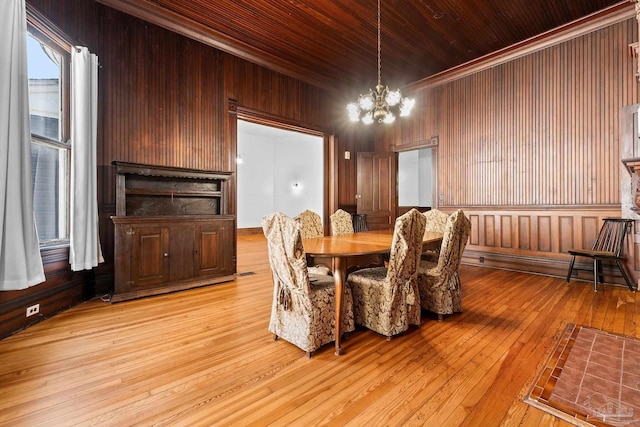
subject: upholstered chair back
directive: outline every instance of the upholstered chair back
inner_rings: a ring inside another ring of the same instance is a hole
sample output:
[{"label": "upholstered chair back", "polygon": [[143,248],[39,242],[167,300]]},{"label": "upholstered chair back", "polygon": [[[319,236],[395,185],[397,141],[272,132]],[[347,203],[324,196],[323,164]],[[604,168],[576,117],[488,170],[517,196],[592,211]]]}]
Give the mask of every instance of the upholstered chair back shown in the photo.
[{"label": "upholstered chair back", "polygon": [[[426,219],[420,212],[415,209],[409,211],[396,219],[389,262],[387,272],[387,278],[392,288],[396,286],[405,286],[410,282],[415,282],[417,279],[417,272],[422,250],[422,242],[425,230]],[[411,287],[407,287],[408,292]]]},{"label": "upholstered chair back", "polygon": [[470,234],[471,226],[469,219],[465,215],[463,211],[459,209],[450,215],[448,219],[444,230],[443,239],[438,260],[437,268],[442,274],[456,271],[459,265]]},{"label": "upholstered chair back", "polygon": [[426,219],[425,231],[432,232],[444,233],[445,228],[447,220],[449,217],[449,215],[437,209],[432,209],[423,213]]},{"label": "upholstered chair back", "polygon": [[263,231],[267,241],[269,260],[281,301],[287,307],[291,302],[291,298],[297,298],[302,305],[308,305],[304,302],[309,289],[309,281],[306,258],[301,238],[300,228],[297,222],[282,213],[278,212],[263,218],[262,223]]},{"label": "upholstered chair back", "polygon": [[331,234],[335,236],[340,235],[353,234],[354,232],[352,217],[349,213],[341,209],[339,209],[330,216]]},{"label": "upholstered chair back", "polygon": [[309,210],[305,210],[298,215],[294,218],[300,226],[300,230],[302,239],[312,238],[324,236],[324,230],[322,225],[322,221],[320,215],[314,212]]},{"label": "upholstered chair back", "polygon": [[355,322],[389,338],[407,330],[410,325],[420,325],[421,313],[417,275],[425,223],[425,217],[418,211],[413,209],[397,219],[395,224],[390,257],[388,268],[382,267],[364,268],[351,273],[346,280],[353,293]]}]

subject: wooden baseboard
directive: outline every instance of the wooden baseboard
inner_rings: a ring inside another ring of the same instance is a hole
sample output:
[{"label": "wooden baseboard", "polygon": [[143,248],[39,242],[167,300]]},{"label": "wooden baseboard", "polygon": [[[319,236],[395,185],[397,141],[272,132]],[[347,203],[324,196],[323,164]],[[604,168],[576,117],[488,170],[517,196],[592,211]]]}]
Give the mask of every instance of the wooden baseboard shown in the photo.
[{"label": "wooden baseboard", "polygon": [[251,228],[238,228],[237,230],[237,234],[238,236],[249,235],[262,234],[263,232],[262,228],[260,227],[255,227]]},{"label": "wooden baseboard", "polygon": [[[534,256],[524,256],[515,254],[499,253],[486,251],[470,250],[466,249],[464,252],[461,263],[478,266],[498,268],[529,273],[540,274],[558,277],[565,278],[568,272],[570,258],[566,259]],[[593,272],[591,263],[576,259],[572,276],[572,280],[593,281]],[[613,265],[603,264],[603,270],[605,283],[619,284],[626,287],[624,279],[619,275],[617,269]]]}]

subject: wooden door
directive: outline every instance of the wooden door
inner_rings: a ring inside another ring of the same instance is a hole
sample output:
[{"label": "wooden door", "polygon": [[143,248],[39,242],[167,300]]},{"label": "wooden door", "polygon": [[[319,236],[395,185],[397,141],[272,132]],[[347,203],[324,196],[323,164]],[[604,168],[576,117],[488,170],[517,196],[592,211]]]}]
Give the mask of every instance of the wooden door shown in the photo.
[{"label": "wooden door", "polygon": [[391,229],[395,220],[396,202],[396,154],[391,152],[380,153],[366,152],[359,152],[357,158],[357,193],[356,198],[357,214],[367,214],[367,223],[370,230],[383,229]]},{"label": "wooden door", "polygon": [[131,280],[131,289],[143,288],[169,281],[169,233],[167,227],[157,226],[132,226]]}]

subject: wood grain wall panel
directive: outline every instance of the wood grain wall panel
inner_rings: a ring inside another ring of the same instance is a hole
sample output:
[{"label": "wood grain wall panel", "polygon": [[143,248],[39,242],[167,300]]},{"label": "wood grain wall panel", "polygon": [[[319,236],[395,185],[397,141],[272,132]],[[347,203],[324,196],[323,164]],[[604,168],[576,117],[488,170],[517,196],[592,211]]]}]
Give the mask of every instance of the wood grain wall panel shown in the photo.
[{"label": "wood grain wall panel", "polygon": [[467,214],[471,224],[471,230],[469,238],[469,244],[474,245],[480,245],[480,237],[479,239],[480,233],[479,228],[480,222],[480,216],[475,214]]},{"label": "wood grain wall panel", "polygon": [[597,233],[600,228],[602,223],[600,218],[592,216],[587,216],[582,218],[581,224],[582,224],[580,236],[582,236],[578,243],[578,248],[587,249],[591,247],[597,236]]},{"label": "wood grain wall panel", "polygon": [[484,226],[484,233],[481,229],[481,237],[483,237],[480,242],[484,241],[484,245],[492,247],[496,247],[496,230],[495,223],[496,223],[494,215],[486,215],[483,222]]},{"label": "wood grain wall panel", "polygon": [[548,252],[552,251],[551,221],[551,217],[544,215],[546,216],[538,216],[537,219],[538,226],[537,229],[538,236],[537,243],[537,251]]},{"label": "wood grain wall panel", "polygon": [[[620,203],[619,128],[621,108],[640,100],[633,59],[628,54],[628,44],[636,40],[637,23],[631,19],[597,31],[427,90],[420,91],[415,95],[422,111],[438,110],[439,114],[427,117],[412,116],[412,124],[403,125],[388,144],[397,147],[414,145],[426,136],[417,130],[438,134],[438,190],[446,195],[440,206],[464,206],[607,205]],[[456,169],[465,173],[451,174]]]},{"label": "wood grain wall panel", "polygon": [[[527,258],[531,257],[566,262],[566,251],[573,247],[590,247],[603,217],[621,215],[620,119],[623,107],[640,102],[640,85],[635,76],[636,59],[629,55],[628,45],[638,39],[636,19],[628,19],[587,34],[438,85],[415,91],[419,115],[413,115],[385,140],[388,149],[418,148],[430,136],[438,136],[437,163],[437,194],[445,195],[438,208],[450,212],[460,207],[477,215],[477,240],[470,239],[470,254],[481,254],[488,264],[492,262],[492,256],[502,257],[495,266],[511,265],[503,257]],[[512,220],[511,240],[505,237],[505,221],[498,219],[517,211]],[[543,272],[565,274],[550,261],[540,268]],[[632,275],[640,277],[640,256]],[[525,262],[518,268],[531,271]]]},{"label": "wood grain wall panel", "polygon": [[565,253],[572,248],[576,248],[574,230],[575,232],[574,221],[574,217],[568,216],[559,216],[559,227],[558,231],[559,243],[559,252]]},{"label": "wood grain wall panel", "polygon": [[[496,213],[493,209],[485,207],[474,207],[466,206],[461,208],[470,220],[472,227],[469,240],[463,257],[464,263],[481,264],[505,268],[565,276],[568,266],[569,256],[567,252],[570,248],[591,246],[604,217],[621,215],[618,207],[594,207],[584,206],[582,211],[569,209],[565,207],[527,208],[513,208]],[[633,274],[640,272],[640,259],[629,258],[628,265]],[[505,237],[510,227],[513,234],[510,241]],[[510,226],[518,223],[517,230]],[[501,241],[496,239],[496,235],[500,236]],[[629,245],[634,243],[629,238]],[[443,208],[444,212],[452,212]]]},{"label": "wood grain wall panel", "polygon": [[515,236],[512,229],[512,222],[513,218],[510,216],[500,215],[500,239],[502,248],[509,248],[513,247],[512,244],[512,240]]},{"label": "wood grain wall panel", "polygon": [[517,219],[519,227],[518,228],[518,244],[517,248],[523,250],[527,250],[531,248],[531,219],[529,216],[519,215]]}]

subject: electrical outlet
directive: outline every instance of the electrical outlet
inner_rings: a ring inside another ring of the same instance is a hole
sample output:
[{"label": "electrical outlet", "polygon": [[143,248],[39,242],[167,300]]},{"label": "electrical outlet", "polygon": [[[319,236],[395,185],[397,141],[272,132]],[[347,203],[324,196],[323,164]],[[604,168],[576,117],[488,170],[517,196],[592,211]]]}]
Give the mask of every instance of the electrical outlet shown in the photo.
[{"label": "electrical outlet", "polygon": [[30,317],[31,316],[39,313],[39,308],[40,308],[39,304],[37,304],[27,307],[26,312],[26,317]]}]

